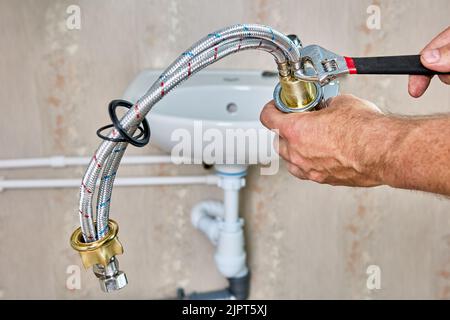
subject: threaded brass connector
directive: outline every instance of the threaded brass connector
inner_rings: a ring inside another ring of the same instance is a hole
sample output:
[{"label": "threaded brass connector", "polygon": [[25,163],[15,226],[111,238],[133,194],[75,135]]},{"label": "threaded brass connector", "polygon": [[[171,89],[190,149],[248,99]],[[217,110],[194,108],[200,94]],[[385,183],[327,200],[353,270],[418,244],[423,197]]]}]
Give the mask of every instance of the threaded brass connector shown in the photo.
[{"label": "threaded brass connector", "polygon": [[109,231],[105,237],[97,241],[86,243],[83,238],[81,228],[76,229],[71,236],[70,241],[72,248],[79,252],[83,264],[86,269],[96,264],[99,264],[106,267],[112,257],[123,253],[123,249],[122,245],[119,241],[117,236],[119,228],[117,223],[113,220],[108,221]]},{"label": "threaded brass connector", "polygon": [[280,97],[283,103],[287,106],[292,109],[301,109],[305,107],[315,100],[318,94],[316,86],[312,82],[308,82],[302,81],[290,75],[286,76],[281,76],[279,77],[280,81],[281,89]]},{"label": "threaded brass connector", "polygon": [[297,79],[293,76],[290,68],[287,62],[277,64],[278,69],[281,88],[280,94],[280,98],[287,108],[292,109],[303,109],[316,99],[318,95],[317,88],[315,84],[310,82],[302,81]]}]

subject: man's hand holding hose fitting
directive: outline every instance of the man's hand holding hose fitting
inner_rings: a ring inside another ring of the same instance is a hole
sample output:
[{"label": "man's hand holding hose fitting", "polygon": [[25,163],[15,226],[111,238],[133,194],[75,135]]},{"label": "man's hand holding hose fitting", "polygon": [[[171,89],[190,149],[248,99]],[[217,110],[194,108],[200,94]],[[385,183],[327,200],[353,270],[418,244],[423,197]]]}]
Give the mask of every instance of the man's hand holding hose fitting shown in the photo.
[{"label": "man's hand holding hose fitting", "polygon": [[[420,116],[408,117],[382,114],[369,102],[350,95],[342,95],[328,100],[328,107],[319,111],[300,113],[281,113],[271,101],[264,108],[261,114],[261,121],[268,129],[278,129],[280,138],[276,148],[280,156],[287,161],[288,170],[296,177],[333,185],[357,186],[364,187],[382,185],[388,185],[399,188],[412,189],[450,195],[450,115]],[[421,62],[426,68],[440,72],[450,72],[450,26],[430,42],[421,53]],[[411,96],[420,97],[426,90],[431,80],[429,76],[410,75],[408,90]],[[438,75],[442,82],[450,84],[450,75]]]},{"label": "man's hand holding hose fitting", "polygon": [[373,186],[382,184],[383,179],[379,167],[383,165],[390,143],[386,138],[386,127],[385,118],[372,103],[355,97],[351,95],[341,95],[328,101],[329,107],[320,111],[297,113],[282,113],[276,108],[273,102],[269,102],[264,108],[261,114],[261,121],[268,129],[279,129],[279,141],[275,148],[281,157],[287,161],[288,170],[296,177],[334,185]]}]

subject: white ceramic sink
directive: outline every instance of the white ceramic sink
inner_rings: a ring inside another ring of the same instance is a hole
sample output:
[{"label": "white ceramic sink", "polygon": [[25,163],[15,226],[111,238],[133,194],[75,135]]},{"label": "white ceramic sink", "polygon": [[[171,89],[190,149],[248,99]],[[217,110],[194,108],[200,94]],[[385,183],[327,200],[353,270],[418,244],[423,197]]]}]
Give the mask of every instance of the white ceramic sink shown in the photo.
[{"label": "white ceramic sink", "polygon": [[[219,159],[221,151],[225,162],[233,161],[238,164],[255,164],[255,158],[259,164],[274,156],[272,144],[273,134],[263,127],[259,119],[261,110],[265,104],[272,99],[273,90],[278,80],[276,76],[263,77],[261,71],[212,71],[204,70],[186,81],[157,103],[147,116],[151,130],[151,143],[155,144],[168,153],[208,163],[220,163]],[[144,94],[162,72],[158,70],[144,70],[131,82],[124,95],[124,99],[134,102]],[[186,150],[190,144],[191,151]]]}]

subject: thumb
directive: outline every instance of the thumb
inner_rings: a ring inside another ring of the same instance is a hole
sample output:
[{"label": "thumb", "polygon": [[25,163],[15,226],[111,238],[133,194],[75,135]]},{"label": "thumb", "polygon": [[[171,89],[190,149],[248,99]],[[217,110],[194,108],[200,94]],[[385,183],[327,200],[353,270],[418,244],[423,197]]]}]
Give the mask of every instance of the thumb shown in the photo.
[{"label": "thumb", "polygon": [[440,72],[450,72],[450,43],[446,45],[439,48],[425,50],[421,55],[421,61],[424,66],[429,69]]}]

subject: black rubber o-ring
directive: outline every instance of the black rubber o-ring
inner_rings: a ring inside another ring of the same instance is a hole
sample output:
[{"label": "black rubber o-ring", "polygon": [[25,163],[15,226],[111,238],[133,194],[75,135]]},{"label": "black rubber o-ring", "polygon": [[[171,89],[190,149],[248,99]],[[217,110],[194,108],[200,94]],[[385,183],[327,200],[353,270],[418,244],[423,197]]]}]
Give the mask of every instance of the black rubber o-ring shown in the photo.
[{"label": "black rubber o-ring", "polygon": [[[112,128],[115,126],[113,124],[109,124],[102,127],[97,130],[96,133],[98,137],[104,140],[115,142],[126,142],[128,141],[123,138],[111,138],[102,134],[101,132],[107,129]],[[144,129],[140,126],[136,129],[140,131],[139,132],[138,134],[134,136],[134,139],[137,139],[144,135]]]},{"label": "black rubber o-ring", "polygon": [[144,134],[143,138],[137,139],[129,135],[123,127],[121,126],[120,122],[115,113],[116,108],[120,106],[130,109],[134,105],[128,101],[122,100],[112,100],[109,105],[108,109],[110,117],[114,127],[120,134],[123,139],[127,142],[137,147],[142,147],[149,143],[150,135],[150,128],[146,118],[144,118],[142,122]]}]

